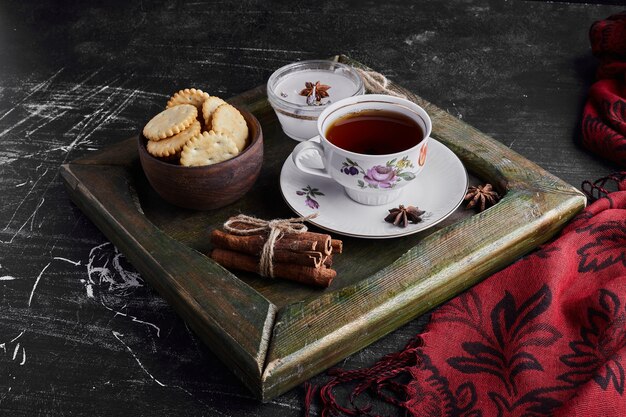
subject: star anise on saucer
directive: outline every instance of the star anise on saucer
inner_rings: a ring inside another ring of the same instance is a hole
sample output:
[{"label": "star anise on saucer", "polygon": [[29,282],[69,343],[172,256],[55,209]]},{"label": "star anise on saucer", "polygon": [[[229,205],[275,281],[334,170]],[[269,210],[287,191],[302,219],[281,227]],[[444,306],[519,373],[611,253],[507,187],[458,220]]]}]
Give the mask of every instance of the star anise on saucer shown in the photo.
[{"label": "star anise on saucer", "polygon": [[327,90],[331,88],[329,85],[321,84],[319,80],[315,83],[309,82],[305,82],[305,88],[298,94],[307,97],[307,104],[312,105],[320,102],[322,98],[329,97],[329,94]]},{"label": "star anise on saucer", "polygon": [[493,189],[492,185],[488,183],[484,185],[472,186],[469,187],[464,200],[470,202],[466,205],[466,209],[470,209],[474,208],[477,212],[481,212],[497,203],[500,199],[499,194]]},{"label": "star anise on saucer", "polygon": [[385,217],[385,221],[393,224],[400,227],[406,227],[409,223],[417,223],[421,221],[421,217],[425,212],[413,206],[409,206],[399,205],[399,207],[388,210],[389,214]]}]

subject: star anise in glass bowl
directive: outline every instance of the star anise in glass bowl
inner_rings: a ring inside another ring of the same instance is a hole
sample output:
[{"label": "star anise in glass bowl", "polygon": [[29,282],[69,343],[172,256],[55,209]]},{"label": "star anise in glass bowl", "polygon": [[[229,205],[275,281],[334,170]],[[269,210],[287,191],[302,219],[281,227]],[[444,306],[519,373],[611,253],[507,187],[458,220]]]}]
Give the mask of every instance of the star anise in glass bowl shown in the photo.
[{"label": "star anise in glass bowl", "polygon": [[474,209],[478,212],[481,212],[494,205],[500,200],[500,196],[493,188],[491,184],[488,183],[484,185],[470,186],[463,201],[469,201],[465,209]]},{"label": "star anise in glass bowl", "polygon": [[309,82],[305,82],[305,87],[299,94],[299,95],[308,97],[306,100],[308,105],[314,105],[317,103],[319,104],[323,98],[329,97],[328,89],[332,88],[328,85],[322,84],[318,81],[315,83]]}]

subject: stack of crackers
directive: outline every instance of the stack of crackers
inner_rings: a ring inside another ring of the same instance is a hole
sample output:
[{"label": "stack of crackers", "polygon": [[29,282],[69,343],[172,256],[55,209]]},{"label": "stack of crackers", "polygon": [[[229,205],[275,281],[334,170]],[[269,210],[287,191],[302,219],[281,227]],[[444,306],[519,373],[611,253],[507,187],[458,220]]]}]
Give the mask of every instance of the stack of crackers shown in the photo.
[{"label": "stack of crackers", "polygon": [[198,166],[214,164],[232,158],[240,153],[248,144],[248,127],[244,118],[237,109],[220,98],[194,88],[181,90],[174,94],[167,103],[166,109],[152,118],[144,127],[143,134],[148,140],[147,151],[155,157],[178,161],[184,166]]}]

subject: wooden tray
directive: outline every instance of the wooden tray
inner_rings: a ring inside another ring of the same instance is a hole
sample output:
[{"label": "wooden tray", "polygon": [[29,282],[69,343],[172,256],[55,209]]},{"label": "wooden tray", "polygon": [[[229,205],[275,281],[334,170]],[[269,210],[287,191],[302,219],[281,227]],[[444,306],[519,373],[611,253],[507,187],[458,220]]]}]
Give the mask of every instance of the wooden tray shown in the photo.
[{"label": "wooden tray", "polygon": [[[393,84],[393,89],[404,93],[428,111],[433,121],[433,137],[446,145],[458,155],[470,173],[493,184],[506,195],[497,205],[477,215],[461,210],[429,231],[406,237],[382,241],[343,237],[345,253],[336,257],[335,267],[339,274],[329,289],[321,290],[285,281],[264,279],[253,274],[228,272],[205,255],[210,249],[207,234],[230,216],[241,212],[264,218],[293,217],[281,196],[278,182],[281,166],[296,143],[284,135],[266,98],[264,85],[229,100],[252,111],[261,123],[265,139],[265,160],[261,176],[251,191],[241,201],[217,211],[199,212],[176,208],[162,201],[150,187],[139,165],[135,137],[60,167],[70,197],[178,312],[204,341],[261,400],[269,400],[331,366],[412,319],[471,286],[552,237],[568,220],[585,206],[585,197],[577,190],[511,150],[433,105]],[[344,56],[336,56],[336,60],[360,67],[364,66]]]}]

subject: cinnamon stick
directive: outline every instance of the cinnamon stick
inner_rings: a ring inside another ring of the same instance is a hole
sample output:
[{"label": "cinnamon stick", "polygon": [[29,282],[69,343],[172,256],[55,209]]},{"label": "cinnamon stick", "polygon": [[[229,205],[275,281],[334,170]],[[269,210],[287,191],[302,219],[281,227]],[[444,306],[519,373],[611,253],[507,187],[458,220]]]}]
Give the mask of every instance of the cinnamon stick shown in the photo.
[{"label": "cinnamon stick", "polygon": [[343,243],[341,240],[337,239],[331,239],[332,252],[341,254],[343,249]]},{"label": "cinnamon stick", "polygon": [[[211,241],[214,245],[229,249],[243,252],[247,250],[255,252],[246,252],[255,254],[260,252],[266,241],[266,235],[256,234],[258,235],[236,235],[228,233],[218,229],[211,231]],[[276,241],[275,249],[284,250],[297,251],[295,252],[313,251],[317,250],[317,241],[297,239],[287,236],[282,236],[284,237]]]},{"label": "cinnamon stick", "polygon": [[316,250],[321,252],[325,255],[329,255],[333,249],[331,243],[331,236],[327,234],[324,234],[307,231],[308,232],[304,232],[296,234],[286,235],[286,237],[295,237],[306,240],[315,241],[317,242],[317,246]]},{"label": "cinnamon stick", "polygon": [[[314,268],[306,266],[276,262],[273,265],[274,276],[299,282],[324,287],[329,287],[337,272],[322,265],[318,268]],[[237,269],[255,273],[259,273],[259,259],[253,256],[230,250],[216,248],[210,253],[211,258],[223,266],[230,269]]]},{"label": "cinnamon stick", "polygon": [[[293,239],[279,239],[274,246],[273,261],[285,263],[292,263],[316,268],[321,265],[325,255],[318,251],[310,250],[318,245],[316,241],[304,241]],[[211,241],[215,247],[240,252],[251,255],[260,256],[265,240],[261,235],[252,235],[246,236],[230,234],[216,229],[211,232]]]},{"label": "cinnamon stick", "polygon": [[[319,233],[307,231],[300,233],[294,234],[290,234],[284,235],[282,239],[295,239],[307,241],[313,241],[317,242],[317,246],[315,250],[319,251],[326,255],[330,254],[333,249],[332,245],[332,241],[330,235],[326,234]],[[243,230],[249,230],[254,226],[250,226],[244,223],[237,222],[233,222],[232,226],[239,228]],[[268,235],[265,231],[260,235]],[[258,235],[247,235],[250,236],[260,236]]]}]

